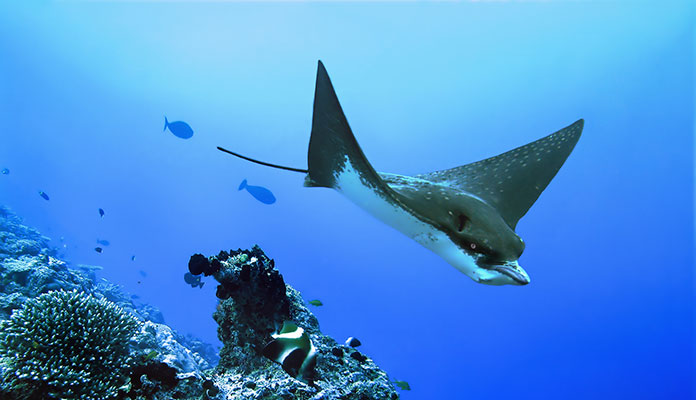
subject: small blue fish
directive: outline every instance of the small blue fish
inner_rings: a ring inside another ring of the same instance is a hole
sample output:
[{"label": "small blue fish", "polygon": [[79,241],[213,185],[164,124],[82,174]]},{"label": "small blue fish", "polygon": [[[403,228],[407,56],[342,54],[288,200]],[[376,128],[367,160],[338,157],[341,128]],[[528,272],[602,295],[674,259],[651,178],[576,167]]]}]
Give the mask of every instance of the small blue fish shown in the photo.
[{"label": "small blue fish", "polygon": [[131,258],[131,261],[135,261],[135,256],[134,254]]},{"label": "small blue fish", "polygon": [[95,247],[94,251],[95,250],[98,253],[102,253],[103,251],[104,250],[100,247]]},{"label": "small blue fish", "polygon": [[176,136],[183,139],[190,139],[193,135],[193,131],[191,127],[185,122],[181,121],[175,121],[170,123],[165,116],[165,123],[163,131],[165,131],[168,129]]},{"label": "small blue fish", "polygon": [[3,169],[2,169],[1,173],[4,175],[8,175],[10,173],[9,169],[5,168]]},{"label": "small blue fish", "polygon": [[101,208],[98,209],[98,210],[100,217],[103,217],[105,213],[103,209]]},{"label": "small blue fish", "polygon": [[102,245],[105,246],[109,246],[110,244],[111,243],[107,240],[97,239],[97,243]]},{"label": "small blue fish", "polygon": [[205,282],[201,282],[201,277],[192,275],[190,272],[186,272],[184,276],[184,281],[192,287],[194,288],[197,287],[202,288]]},{"label": "small blue fish", "polygon": [[49,196],[44,192],[42,191],[40,191],[38,192],[41,197],[48,201],[49,200],[50,200]]},{"label": "small blue fish", "polygon": [[240,185],[238,190],[246,189],[251,195],[259,201],[265,204],[271,204],[275,203],[276,199],[270,190],[260,186],[256,186],[248,185],[245,178]]},{"label": "small blue fish", "polygon": [[141,276],[146,277],[147,277],[147,273],[145,271],[141,270],[139,272]]}]

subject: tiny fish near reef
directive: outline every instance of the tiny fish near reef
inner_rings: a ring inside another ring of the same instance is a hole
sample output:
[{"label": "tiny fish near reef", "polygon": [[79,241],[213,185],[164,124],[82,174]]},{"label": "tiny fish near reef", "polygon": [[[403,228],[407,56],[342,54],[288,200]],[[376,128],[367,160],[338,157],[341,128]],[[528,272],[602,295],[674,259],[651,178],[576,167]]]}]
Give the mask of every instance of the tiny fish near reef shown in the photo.
[{"label": "tiny fish near reef", "polygon": [[38,192],[41,197],[47,201],[51,200],[50,199],[48,195],[44,192],[42,191],[40,191]]},{"label": "tiny fish near reef", "polygon": [[165,123],[163,131],[166,131],[167,129],[176,136],[183,139],[190,139],[193,135],[193,130],[186,122],[180,121],[169,122],[165,115]]},{"label": "tiny fish near reef", "polygon": [[264,187],[248,185],[245,178],[241,183],[238,189],[240,191],[245,189],[256,199],[261,202],[265,204],[271,204],[275,203],[276,199],[272,192]]},{"label": "tiny fish near reef", "polygon": [[152,350],[144,356],[144,360],[147,361],[151,360],[158,356],[158,352],[156,350]]},{"label": "tiny fish near reef", "polygon": [[393,381],[393,384],[398,387],[402,390],[411,390],[410,385],[405,381],[404,381],[397,380]]}]

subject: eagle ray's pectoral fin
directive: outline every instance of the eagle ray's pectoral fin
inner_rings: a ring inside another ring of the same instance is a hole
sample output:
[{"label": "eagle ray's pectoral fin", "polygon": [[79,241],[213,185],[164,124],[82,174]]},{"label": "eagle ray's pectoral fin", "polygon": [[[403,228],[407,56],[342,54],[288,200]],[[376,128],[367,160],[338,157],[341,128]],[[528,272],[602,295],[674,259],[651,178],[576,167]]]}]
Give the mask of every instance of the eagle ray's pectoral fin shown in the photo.
[{"label": "eagle ray's pectoral fin", "polygon": [[575,146],[583,129],[584,121],[580,119],[574,123],[541,139],[493,157],[469,164],[445,170],[416,175],[417,178],[451,186],[473,194],[484,200],[497,209],[510,227],[514,229],[520,218],[524,216],[556,174]]}]

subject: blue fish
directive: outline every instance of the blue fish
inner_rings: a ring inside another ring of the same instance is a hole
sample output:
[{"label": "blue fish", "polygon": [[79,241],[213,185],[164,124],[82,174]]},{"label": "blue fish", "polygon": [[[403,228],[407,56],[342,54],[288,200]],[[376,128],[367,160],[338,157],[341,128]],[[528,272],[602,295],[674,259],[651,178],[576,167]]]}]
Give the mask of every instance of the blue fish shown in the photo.
[{"label": "blue fish", "polygon": [[103,209],[101,208],[98,209],[98,210],[100,217],[103,217],[105,213]]},{"label": "blue fish", "polygon": [[265,204],[273,204],[276,200],[276,199],[270,190],[260,186],[256,186],[248,185],[245,178],[240,185],[238,190],[246,189],[254,198],[261,202]]},{"label": "blue fish", "polygon": [[49,196],[44,192],[43,191],[39,191],[39,195],[43,198],[48,201],[49,200],[50,200]]},{"label": "blue fish", "polygon": [[111,243],[107,240],[97,239],[97,243],[102,245],[105,246],[109,246],[110,244]]},{"label": "blue fish", "polygon": [[4,175],[8,175],[10,173],[9,169],[5,168],[3,169],[2,169],[1,173]]},{"label": "blue fish", "polygon": [[190,139],[193,135],[193,131],[191,127],[185,122],[181,121],[175,121],[170,123],[165,116],[165,123],[163,131],[165,131],[168,129],[176,136],[183,139]]},{"label": "blue fish", "polygon": [[193,288],[197,287],[202,288],[205,282],[201,282],[201,277],[192,275],[189,271],[184,275],[184,279],[187,284],[191,285],[192,289]]},{"label": "blue fish", "polygon": [[131,261],[135,261],[135,256],[134,254],[131,258]]}]

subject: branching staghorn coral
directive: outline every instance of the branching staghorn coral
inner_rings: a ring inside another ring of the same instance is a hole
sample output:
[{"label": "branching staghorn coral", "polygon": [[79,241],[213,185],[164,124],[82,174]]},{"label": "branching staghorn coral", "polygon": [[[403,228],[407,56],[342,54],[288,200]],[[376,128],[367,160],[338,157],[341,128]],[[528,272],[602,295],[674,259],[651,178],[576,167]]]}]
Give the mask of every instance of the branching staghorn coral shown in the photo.
[{"label": "branching staghorn coral", "polygon": [[76,291],[53,291],[27,301],[23,308],[14,311],[9,320],[0,322],[0,360],[2,367],[2,393],[16,399],[53,398],[81,400],[114,398],[118,392],[118,388],[126,382],[124,370],[132,361],[129,356],[129,340],[137,331],[139,323],[133,316],[109,301]]}]

